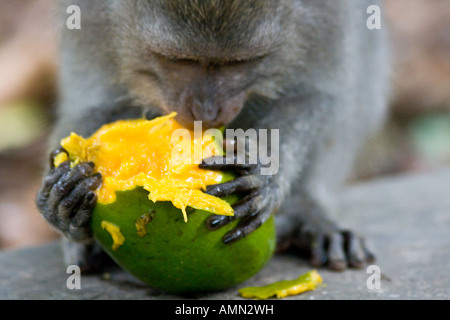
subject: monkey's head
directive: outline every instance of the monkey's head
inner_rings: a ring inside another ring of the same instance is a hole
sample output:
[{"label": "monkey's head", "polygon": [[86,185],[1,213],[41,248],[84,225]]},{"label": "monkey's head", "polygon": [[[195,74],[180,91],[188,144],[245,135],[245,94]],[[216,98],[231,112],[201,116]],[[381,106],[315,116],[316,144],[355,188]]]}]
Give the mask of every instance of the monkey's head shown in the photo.
[{"label": "monkey's head", "polygon": [[285,14],[279,0],[130,0],[111,1],[111,16],[114,39],[114,50],[118,50],[117,54],[121,80],[128,86],[141,105],[155,106],[165,113],[175,111],[179,114],[177,120],[188,127],[192,127],[194,121],[203,121],[203,127],[218,127],[230,123],[239,113],[253,87],[264,79],[268,67],[267,59],[276,49],[283,37],[283,21]]}]

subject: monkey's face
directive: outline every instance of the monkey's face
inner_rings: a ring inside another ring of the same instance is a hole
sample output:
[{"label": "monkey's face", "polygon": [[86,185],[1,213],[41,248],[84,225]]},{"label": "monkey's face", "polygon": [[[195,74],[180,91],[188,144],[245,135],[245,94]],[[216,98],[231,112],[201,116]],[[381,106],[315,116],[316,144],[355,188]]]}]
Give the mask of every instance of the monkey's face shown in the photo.
[{"label": "monkey's face", "polygon": [[[178,121],[188,127],[192,127],[194,121],[202,121],[204,127],[219,127],[232,121],[244,106],[248,91],[253,83],[254,76],[251,69],[257,67],[258,61],[229,62],[220,64],[184,59],[173,59],[162,56],[155,56],[152,65],[152,71],[146,70],[140,70],[140,83],[135,88],[140,91],[139,96],[146,96],[146,87],[154,85],[159,92],[160,100],[157,105],[167,113],[174,111],[178,113]],[[149,88],[149,92],[154,90]]]},{"label": "monkey's face", "polygon": [[230,123],[239,113],[243,107],[250,92],[265,75],[266,66],[266,57],[274,52],[282,39],[282,23],[283,11],[278,0],[233,0],[209,1],[187,0],[180,1],[162,0],[139,1],[131,0],[113,2],[113,28],[121,79],[136,97],[139,103],[156,107],[167,113],[175,111],[179,114],[177,120],[187,127],[192,127],[195,121],[202,121],[205,127],[218,127]]}]

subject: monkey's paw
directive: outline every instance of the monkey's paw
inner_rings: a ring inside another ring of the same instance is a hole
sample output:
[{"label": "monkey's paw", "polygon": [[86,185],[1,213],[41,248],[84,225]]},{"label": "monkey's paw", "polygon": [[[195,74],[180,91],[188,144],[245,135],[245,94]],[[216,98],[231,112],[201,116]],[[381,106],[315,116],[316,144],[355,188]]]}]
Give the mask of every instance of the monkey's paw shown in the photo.
[{"label": "monkey's paw", "polygon": [[326,220],[319,219],[315,220],[311,220],[301,225],[297,232],[294,236],[293,243],[297,248],[304,249],[310,254],[310,261],[314,267],[326,267],[332,270],[341,271],[347,268],[361,268],[367,264],[373,262],[375,259],[374,255],[368,250],[363,239],[352,231],[338,229],[337,226]]},{"label": "monkey's paw", "polygon": [[259,173],[260,164],[240,164],[244,161],[238,161],[238,157],[234,155],[232,156],[219,156],[210,158],[204,160],[200,167],[204,169],[225,171],[232,172],[236,175],[235,179],[228,182],[207,187],[206,192],[211,195],[219,197],[223,197],[233,194],[239,194],[242,198],[232,206],[234,210],[234,216],[211,215],[207,220],[207,227],[211,230],[216,230],[229,223],[237,219],[241,219],[237,226],[226,234],[223,239],[224,243],[229,244],[241,239],[255,230],[267,221],[271,216],[279,207],[278,186],[275,181],[274,176],[264,176]]},{"label": "monkey's paw", "polygon": [[58,154],[66,150],[60,148],[51,153],[50,158],[50,170],[44,178],[36,198],[36,204],[41,213],[48,223],[69,239],[73,241],[80,242],[87,241],[92,239],[92,233],[89,223],[92,211],[96,204],[97,197],[93,190],[97,189],[101,182],[101,175],[93,173],[94,165],[92,162],[80,163],[71,168],[69,161],[65,161],[55,168],[54,164],[54,157]]}]

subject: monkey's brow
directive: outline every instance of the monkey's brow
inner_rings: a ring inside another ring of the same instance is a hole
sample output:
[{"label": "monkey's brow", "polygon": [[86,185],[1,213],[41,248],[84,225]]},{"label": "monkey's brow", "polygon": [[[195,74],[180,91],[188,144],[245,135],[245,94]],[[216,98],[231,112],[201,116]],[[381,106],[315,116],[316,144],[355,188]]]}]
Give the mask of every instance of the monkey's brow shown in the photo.
[{"label": "monkey's brow", "polygon": [[238,65],[240,64],[256,62],[264,59],[269,54],[261,54],[253,56],[245,57],[229,57],[231,58],[220,57],[216,58],[208,57],[193,56],[182,54],[162,54],[151,50],[149,54],[158,57],[156,58],[162,59],[169,60],[167,61],[183,64],[195,64],[218,65]]}]

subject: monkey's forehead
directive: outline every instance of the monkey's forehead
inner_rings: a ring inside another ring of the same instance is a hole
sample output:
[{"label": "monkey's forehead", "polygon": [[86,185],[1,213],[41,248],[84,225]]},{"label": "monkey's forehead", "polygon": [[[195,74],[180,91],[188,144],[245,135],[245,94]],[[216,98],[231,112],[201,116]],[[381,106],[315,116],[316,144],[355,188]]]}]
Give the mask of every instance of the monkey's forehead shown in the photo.
[{"label": "monkey's forehead", "polygon": [[[255,57],[255,53],[262,55],[266,54],[275,47],[283,38],[286,22],[289,18],[290,11],[285,9],[284,0],[212,0],[208,1],[192,0],[175,1],[169,0],[160,0],[140,1],[131,1],[119,2],[121,7],[121,22],[125,25],[124,32],[128,32],[127,37],[139,37],[139,41],[158,53],[163,55],[189,59],[217,58],[224,57],[235,60],[243,60]],[[134,29],[140,32],[135,34],[130,33]]]}]

